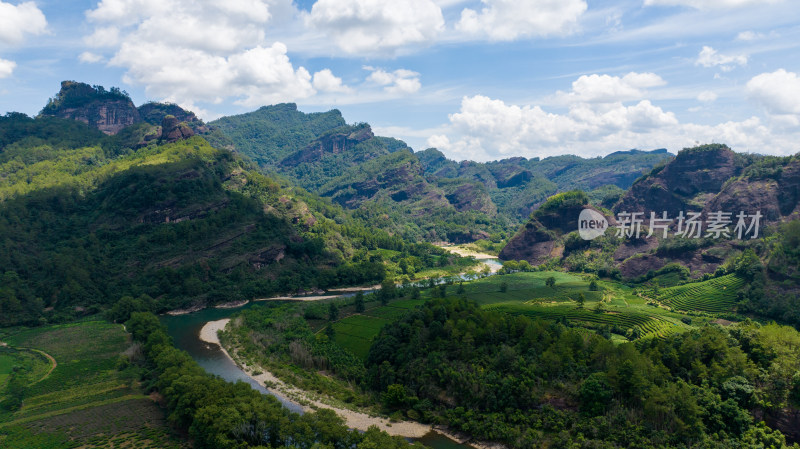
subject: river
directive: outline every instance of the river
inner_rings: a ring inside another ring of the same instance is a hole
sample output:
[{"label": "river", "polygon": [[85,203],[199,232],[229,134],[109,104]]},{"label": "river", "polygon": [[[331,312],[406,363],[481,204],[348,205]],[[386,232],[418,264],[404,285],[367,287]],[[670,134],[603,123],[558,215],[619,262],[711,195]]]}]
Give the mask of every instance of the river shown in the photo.
[{"label": "river", "polygon": [[[227,357],[218,346],[201,341],[199,335],[201,328],[208,322],[227,318],[240,311],[249,308],[259,302],[251,302],[240,307],[229,309],[208,308],[196,312],[175,316],[165,315],[161,316],[161,320],[166,326],[170,335],[173,339],[176,347],[189,353],[192,358],[209,373],[231,382],[242,381],[247,383],[257,390],[265,394],[273,394],[246,374]],[[459,443],[436,432],[432,432],[417,440],[434,449],[473,449],[473,446]],[[282,404],[290,410],[299,413],[303,413],[300,406],[279,396],[275,396]],[[481,258],[480,261],[491,266],[493,274],[500,265],[495,258]],[[354,293],[344,293],[340,296],[350,296]]]}]

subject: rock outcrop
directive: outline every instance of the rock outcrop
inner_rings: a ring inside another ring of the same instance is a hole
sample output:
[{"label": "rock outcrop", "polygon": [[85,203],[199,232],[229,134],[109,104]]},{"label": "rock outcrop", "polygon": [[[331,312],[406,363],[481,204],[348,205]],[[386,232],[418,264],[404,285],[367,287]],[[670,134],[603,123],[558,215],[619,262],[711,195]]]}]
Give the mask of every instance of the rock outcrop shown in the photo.
[{"label": "rock outcrop", "polygon": [[162,119],[161,128],[161,134],[159,140],[163,142],[170,143],[185,139],[191,137],[195,134],[190,127],[185,122],[181,122],[175,117],[171,115],[167,115]]},{"label": "rock outcrop", "polygon": [[698,195],[709,194],[717,194],[727,180],[741,172],[742,167],[737,166],[734,153],[727,146],[715,144],[684,150],[679,153],[676,158],[660,169],[654,169],[650,174],[635,182],[614,208],[614,212],[631,211],[648,213],[654,211],[659,214],[666,210],[671,216],[681,211],[700,211],[705,201],[697,201]]},{"label": "rock outcrop", "polygon": [[52,116],[81,121],[107,134],[114,135],[124,128],[142,121],[139,112],[127,94],[116,88],[107,91],[101,86],[91,86],[87,84],[73,81],[63,81],[59,92],[39,114],[46,116]]},{"label": "rock outcrop", "polygon": [[353,149],[358,144],[374,137],[372,130],[367,124],[362,126],[348,127],[342,130],[336,130],[320,137],[305,148],[289,156],[282,161],[280,165],[286,167],[294,167],[303,163],[312,162],[316,161],[329,154],[339,154],[347,152]]}]

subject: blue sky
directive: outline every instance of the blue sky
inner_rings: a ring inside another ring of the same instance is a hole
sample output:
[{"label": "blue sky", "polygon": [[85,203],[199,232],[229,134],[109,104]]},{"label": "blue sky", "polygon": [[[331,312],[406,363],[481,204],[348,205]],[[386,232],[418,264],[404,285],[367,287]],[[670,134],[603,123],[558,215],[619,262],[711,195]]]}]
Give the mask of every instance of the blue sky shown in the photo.
[{"label": "blue sky", "polygon": [[616,1],[566,0],[315,0],[178,0],[26,1],[0,0],[0,113],[13,110],[35,115],[66,79],[123,88],[139,104],[152,100],[177,102],[207,119],[250,111],[267,104],[295,101],[304,112],[340,109],[349,122],[368,121],[378,134],[401,138],[418,151],[433,145],[453,159],[491,160],[513,156],[540,157],[569,153],[588,157],[631,148],[677,150],[698,143],[722,142],[741,152],[792,154],[800,152],[800,4],[792,0],[638,0]]}]

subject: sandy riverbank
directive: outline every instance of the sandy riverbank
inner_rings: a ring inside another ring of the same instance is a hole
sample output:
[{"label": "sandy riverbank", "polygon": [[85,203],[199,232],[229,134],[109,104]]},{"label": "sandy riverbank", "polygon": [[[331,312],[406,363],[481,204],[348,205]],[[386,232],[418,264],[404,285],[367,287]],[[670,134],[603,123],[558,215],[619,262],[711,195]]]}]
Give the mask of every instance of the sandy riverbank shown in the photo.
[{"label": "sandy riverbank", "polygon": [[463,257],[474,257],[480,259],[496,259],[499,257],[497,256],[485,253],[481,253],[458,246],[438,246],[440,248]]},{"label": "sandy riverbank", "polygon": [[[456,441],[464,443],[464,438],[442,429],[415,422],[407,421],[391,422],[387,419],[333,406],[322,402],[303,391],[286,384],[271,373],[245,365],[236,361],[221,345],[218,335],[218,331],[223,330],[231,319],[224,319],[209,322],[200,330],[200,340],[212,344],[219,345],[226,357],[242,368],[247,375],[258,382],[274,394],[299,406],[306,412],[312,411],[316,408],[327,408],[332,410],[345,420],[347,426],[351,428],[366,431],[369,427],[374,425],[392,435],[413,438],[420,438],[432,431],[442,434]],[[479,449],[489,449],[493,446],[468,443]],[[258,376],[252,373],[262,371]],[[299,399],[305,404],[300,404]]]},{"label": "sandy riverbank", "polygon": [[[490,254],[485,253],[481,253],[458,246],[437,246],[440,248],[457,255],[464,257],[473,257],[477,259],[496,259],[499,263],[498,257]],[[488,264],[484,262],[482,265],[489,268],[492,274],[498,272],[501,266],[493,264]]]}]

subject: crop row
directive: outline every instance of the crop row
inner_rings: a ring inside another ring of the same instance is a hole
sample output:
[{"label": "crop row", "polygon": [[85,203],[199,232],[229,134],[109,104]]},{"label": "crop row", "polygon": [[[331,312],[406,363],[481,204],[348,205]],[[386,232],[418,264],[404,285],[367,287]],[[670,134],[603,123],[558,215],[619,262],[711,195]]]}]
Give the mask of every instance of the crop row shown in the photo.
[{"label": "crop row", "polygon": [[744,285],[744,280],[734,274],[731,274],[701,282],[692,283],[663,289],[656,297],[659,301],[676,309],[684,310],[710,312],[724,312],[732,309],[736,302],[738,290]]}]

